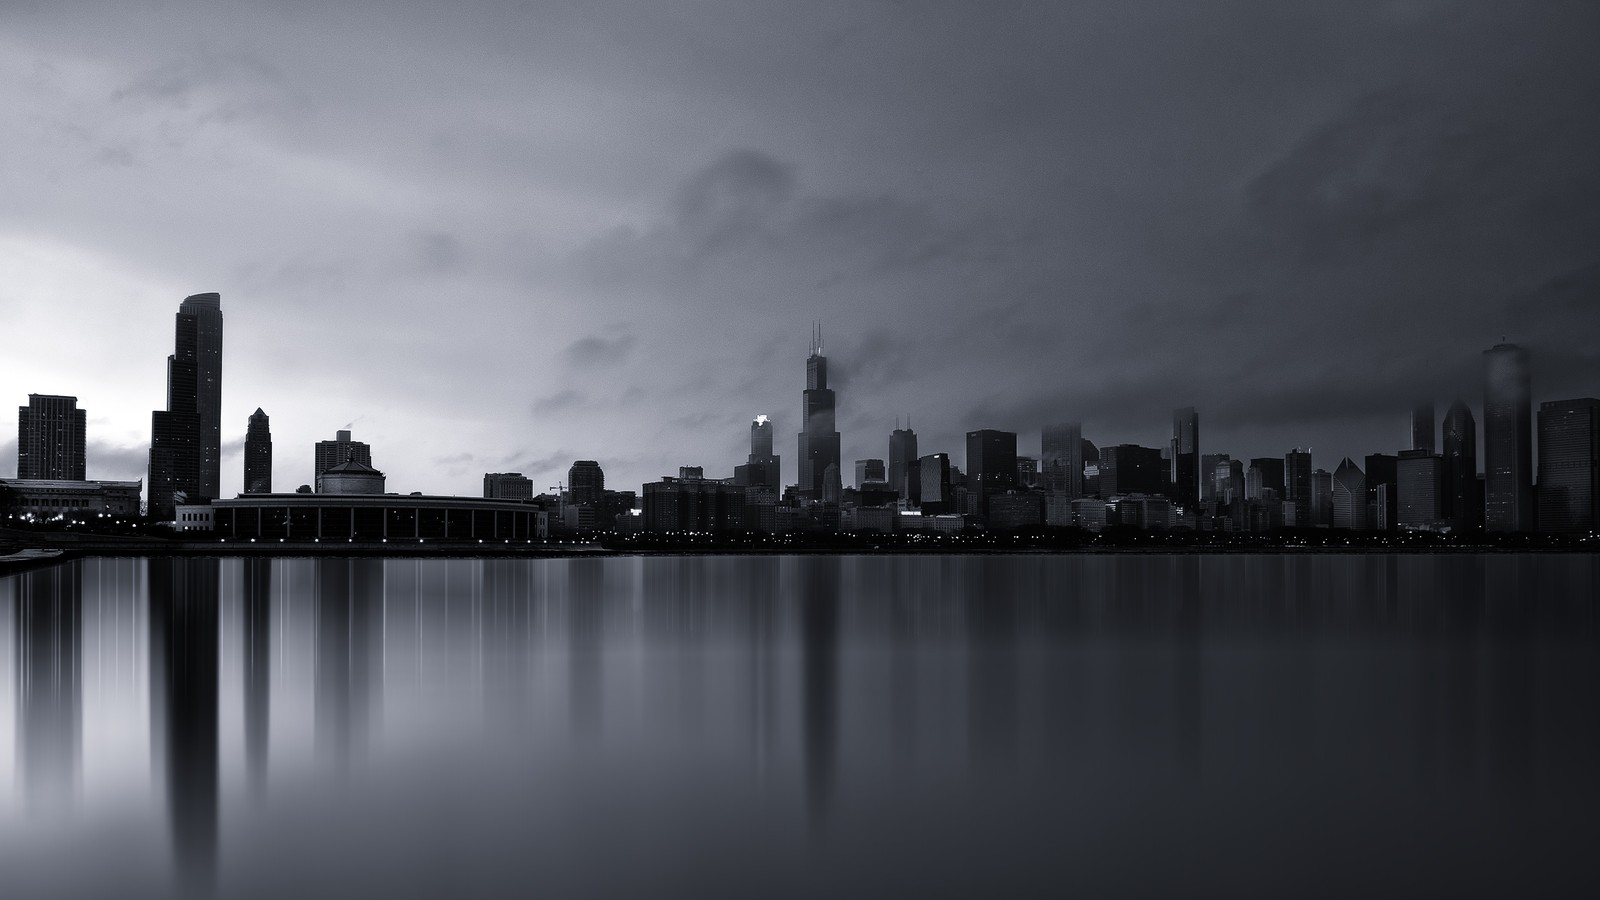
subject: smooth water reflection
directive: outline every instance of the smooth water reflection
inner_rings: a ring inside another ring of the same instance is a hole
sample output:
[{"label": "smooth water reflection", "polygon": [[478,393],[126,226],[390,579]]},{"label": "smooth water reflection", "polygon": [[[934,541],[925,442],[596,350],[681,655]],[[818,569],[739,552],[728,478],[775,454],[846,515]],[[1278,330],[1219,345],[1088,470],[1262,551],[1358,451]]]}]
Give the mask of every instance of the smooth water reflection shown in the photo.
[{"label": "smooth water reflection", "polygon": [[1600,789],[1600,560],[1592,556],[1359,556],[680,557],[541,561],[160,559],[83,561],[0,579],[0,732],[0,838],[6,896],[492,896],[648,894],[1191,895],[1589,894],[1598,884],[1591,864]]}]

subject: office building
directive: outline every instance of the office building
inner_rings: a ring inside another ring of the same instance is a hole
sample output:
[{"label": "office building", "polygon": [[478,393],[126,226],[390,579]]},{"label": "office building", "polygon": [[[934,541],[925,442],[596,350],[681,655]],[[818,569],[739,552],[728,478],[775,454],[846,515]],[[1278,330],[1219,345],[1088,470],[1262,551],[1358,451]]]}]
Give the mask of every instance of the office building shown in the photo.
[{"label": "office building", "polygon": [[765,414],[755,416],[750,428],[750,449],[746,464],[735,468],[735,482],[742,485],[763,487],[776,494],[781,491],[781,459],[773,452],[774,446],[773,441],[774,429],[772,421]]},{"label": "office building", "polygon": [[1538,530],[1545,532],[1591,532],[1600,526],[1600,400],[1591,398],[1544,402],[1538,411]]},{"label": "office building", "polygon": [[1364,530],[1368,527],[1367,520],[1368,497],[1365,473],[1350,458],[1344,457],[1331,477],[1331,528]]},{"label": "office building", "polygon": [[483,497],[487,499],[531,499],[534,495],[532,480],[520,473],[485,473],[483,484]]},{"label": "office building", "polygon": [[[215,501],[211,507],[214,534],[228,540],[273,540],[337,542],[456,541],[467,544],[526,542],[548,537],[548,513],[530,504],[514,501],[414,494],[400,495],[360,491],[251,495]],[[341,466],[371,469],[351,460]],[[336,477],[341,473],[330,470],[323,478]]]},{"label": "office building", "polygon": [[835,392],[828,388],[827,359],[824,352],[820,326],[815,326],[806,367],[806,387],[803,393],[802,428],[798,438],[799,464],[799,496],[808,500],[822,500],[827,482],[826,473],[830,465],[834,468],[834,482],[838,481],[840,465],[840,437],[836,429]]},{"label": "office building", "polygon": [[373,463],[369,444],[352,440],[350,430],[337,430],[335,439],[331,441],[320,441],[315,445],[314,458],[314,481],[322,475],[327,469],[348,461],[354,461],[370,467]]},{"label": "office building", "polygon": [[1397,523],[1401,528],[1410,529],[1432,528],[1441,521],[1441,492],[1443,485],[1443,465],[1439,456],[1429,454],[1424,450],[1408,450],[1400,452],[1397,462]]},{"label": "office building", "polygon": [[1472,411],[1464,402],[1456,400],[1447,412],[1443,422],[1443,434],[1441,516],[1450,521],[1455,530],[1478,529],[1483,526],[1482,493],[1483,487],[1479,478],[1477,458],[1478,445],[1476,423]]},{"label": "office building", "polygon": [[0,508],[14,514],[30,514],[36,517],[106,515],[131,517],[139,515],[143,484],[138,481],[96,481],[53,479],[0,479]]},{"label": "office building", "polygon": [[605,491],[603,470],[596,460],[576,460],[569,469],[567,482],[568,504],[584,507],[598,507]]},{"label": "office building", "polygon": [[1398,459],[1394,454],[1368,454],[1365,460],[1365,472],[1368,496],[1367,528],[1375,530],[1394,530],[1397,520],[1397,465]]},{"label": "office building", "polygon": [[77,408],[77,398],[72,396],[28,394],[28,405],[19,407],[17,458],[17,478],[27,480],[55,480],[82,481],[86,477],[85,450],[86,438],[85,411]]},{"label": "office building", "polygon": [[1080,423],[1069,422],[1044,426],[1041,433],[1041,475],[1045,490],[1055,493],[1063,493],[1070,499],[1075,499],[1084,495],[1083,473],[1084,467],[1084,449]]},{"label": "office building", "polygon": [[1534,517],[1531,400],[1529,358],[1526,350],[1514,344],[1500,344],[1484,352],[1485,374],[1484,417],[1485,528],[1490,531],[1509,532],[1532,531]]},{"label": "office building", "polygon": [[935,515],[956,512],[952,490],[952,475],[948,454],[937,453],[920,457],[916,465],[919,482],[918,489],[920,507],[925,515]]},{"label": "office building", "polygon": [[1168,471],[1159,449],[1129,444],[1124,444],[1100,449],[1098,474],[1100,491],[1104,499],[1134,493],[1155,495],[1164,493]]},{"label": "office building", "polygon": [[[1254,458],[1249,461],[1248,468],[1258,471],[1259,475],[1260,487],[1262,491],[1270,490],[1274,492],[1277,498],[1281,500],[1286,496],[1285,487],[1285,468],[1287,457],[1283,458],[1272,457],[1270,458]],[[1262,499],[1262,496],[1251,496],[1250,499]]]},{"label": "office building", "polygon": [[865,486],[868,482],[887,483],[887,478],[885,461],[881,459],[864,459],[855,461],[855,486],[859,489]]},{"label": "office building", "polygon": [[915,486],[912,482],[912,468],[919,457],[917,436],[908,423],[904,429],[897,427],[890,435],[887,476],[889,485],[900,497],[909,499],[915,492]]},{"label": "office building", "polygon": [[244,453],[244,493],[272,493],[272,444],[269,425],[269,418],[260,407],[248,419]]},{"label": "office building", "polygon": [[1312,465],[1312,457],[1310,452],[1296,448],[1285,455],[1283,462],[1282,496],[1285,502],[1292,505],[1294,524],[1298,527],[1307,527],[1313,524],[1312,509],[1313,502]]},{"label": "office building", "polygon": [[1332,495],[1333,483],[1332,473],[1318,467],[1312,474],[1312,502],[1311,507],[1312,524],[1318,527],[1331,527],[1333,519]]},{"label": "office building", "polygon": [[967,432],[966,468],[968,489],[977,496],[977,502],[980,515],[989,497],[1013,489],[1016,485],[1017,454],[1016,453],[1016,433],[989,429]]},{"label": "office building", "polygon": [[1430,456],[1436,452],[1435,438],[1436,430],[1435,408],[1432,401],[1422,401],[1413,406],[1411,425],[1411,449],[1425,450]]},{"label": "office building", "polygon": [[1169,450],[1170,473],[1169,478],[1173,488],[1172,498],[1180,505],[1192,507],[1200,501],[1200,446],[1198,414],[1192,406],[1174,410],[1172,434]]},{"label": "office building", "polygon": [[202,293],[184,299],[175,318],[174,351],[167,359],[167,407],[152,414],[152,435],[148,484],[149,495],[148,512],[153,518],[171,519],[177,503],[203,503],[216,498],[220,484],[220,424],[223,321],[218,293]]}]

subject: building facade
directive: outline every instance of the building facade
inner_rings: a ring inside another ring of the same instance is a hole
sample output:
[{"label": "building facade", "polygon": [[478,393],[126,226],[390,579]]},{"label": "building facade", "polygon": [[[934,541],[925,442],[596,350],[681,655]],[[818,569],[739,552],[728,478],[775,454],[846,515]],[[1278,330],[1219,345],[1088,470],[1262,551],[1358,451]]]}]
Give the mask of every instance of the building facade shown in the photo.
[{"label": "building facade", "polygon": [[1485,351],[1484,434],[1485,528],[1490,531],[1505,532],[1532,531],[1534,522],[1531,387],[1528,352],[1515,344],[1501,344]]},{"label": "building facade", "polygon": [[1368,527],[1367,515],[1368,503],[1366,477],[1362,469],[1346,456],[1332,474],[1331,489],[1331,500],[1332,506],[1331,527],[1343,529],[1364,530]]},{"label": "building facade", "polygon": [[219,294],[209,293],[188,296],[181,304],[175,320],[174,349],[167,361],[167,408],[152,413],[152,435],[148,476],[148,513],[155,518],[171,521],[177,502],[203,503],[216,497],[220,488],[220,423],[223,323]]},{"label": "building facade", "polygon": [[1456,530],[1477,529],[1483,527],[1482,488],[1478,475],[1477,449],[1478,445],[1476,422],[1471,409],[1463,402],[1457,399],[1447,412],[1443,422],[1442,484],[1441,504],[1442,516],[1450,521]]},{"label": "building facade", "polygon": [[1588,532],[1600,527],[1600,400],[1591,398],[1543,402],[1538,413],[1538,530],[1545,532]]},{"label": "building facade", "polygon": [[1192,507],[1200,501],[1201,486],[1199,421],[1197,412],[1192,406],[1174,410],[1172,436],[1169,450],[1170,466],[1169,478],[1173,487],[1172,498],[1181,505]]},{"label": "building facade", "polygon": [[272,444],[268,417],[260,407],[248,419],[244,453],[244,493],[272,493]]},{"label": "building facade", "polygon": [[1069,422],[1043,426],[1041,433],[1041,477],[1046,491],[1065,494],[1070,500],[1084,496],[1083,474],[1084,462],[1080,422]]},{"label": "building facade", "polygon": [[487,499],[531,499],[534,495],[532,480],[519,473],[485,473],[483,484],[483,497]]},{"label": "building facade", "polygon": [[1411,440],[1409,449],[1424,450],[1431,455],[1435,453],[1436,417],[1433,401],[1421,401],[1413,406],[1411,421]]},{"label": "building facade", "polygon": [[40,479],[82,481],[86,476],[86,412],[77,408],[77,398],[72,396],[28,394],[28,405],[19,407],[17,458],[17,475],[19,479]]},{"label": "building facade", "polygon": [[802,430],[798,435],[799,466],[799,496],[809,500],[822,500],[826,483],[826,472],[831,464],[837,474],[840,466],[840,437],[836,429],[835,392],[828,388],[827,358],[824,354],[820,326],[814,329],[811,347],[806,366],[806,387],[803,393]]},{"label": "building facade", "polygon": [[966,468],[968,489],[978,496],[979,511],[983,510],[989,497],[1007,492],[1016,486],[1017,460],[1015,433],[990,429],[968,431],[966,441],[967,445]]},{"label": "building facade", "polygon": [[887,477],[889,485],[901,498],[910,498],[915,492],[909,481],[912,477],[912,469],[919,458],[917,435],[908,424],[904,429],[897,427],[890,436],[887,464]]},{"label": "building facade", "polygon": [[373,465],[370,447],[365,443],[352,440],[350,430],[337,430],[335,440],[318,442],[315,446],[313,483],[326,471],[334,466],[351,461],[357,462],[369,467]]}]

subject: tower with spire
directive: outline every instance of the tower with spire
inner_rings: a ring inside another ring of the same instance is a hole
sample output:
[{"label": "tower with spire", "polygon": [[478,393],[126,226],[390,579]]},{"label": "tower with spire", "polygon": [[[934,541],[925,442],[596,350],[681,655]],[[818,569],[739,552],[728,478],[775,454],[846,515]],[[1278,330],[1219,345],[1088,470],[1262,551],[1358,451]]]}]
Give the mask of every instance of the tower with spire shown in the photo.
[{"label": "tower with spire", "polygon": [[835,393],[828,386],[827,359],[823,350],[823,337],[820,323],[813,323],[810,351],[806,363],[806,387],[803,393],[802,430],[798,436],[799,464],[799,494],[803,499],[822,500],[829,464],[835,473],[840,472],[840,437],[836,430]]}]

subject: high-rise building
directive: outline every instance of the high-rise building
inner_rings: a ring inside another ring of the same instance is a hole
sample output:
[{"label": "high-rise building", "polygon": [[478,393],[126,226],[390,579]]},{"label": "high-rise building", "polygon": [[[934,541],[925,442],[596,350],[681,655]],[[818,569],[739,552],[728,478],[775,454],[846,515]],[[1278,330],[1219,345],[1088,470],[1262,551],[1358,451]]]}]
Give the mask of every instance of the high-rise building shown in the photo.
[{"label": "high-rise building", "polygon": [[330,468],[348,461],[354,461],[369,467],[373,466],[370,447],[367,443],[352,441],[350,430],[337,430],[335,439],[331,441],[320,441],[315,445],[314,460],[315,468],[313,482]]},{"label": "high-rise building", "polygon": [[1441,495],[1443,466],[1440,457],[1428,453],[1424,450],[1406,450],[1399,454],[1397,464],[1397,524],[1403,528],[1417,529],[1430,527],[1441,520]]},{"label": "high-rise building", "polygon": [[598,505],[604,494],[604,473],[598,462],[593,460],[576,460],[569,469],[567,484],[569,503],[573,505],[592,507]]},{"label": "high-rise building", "polygon": [[1368,527],[1367,520],[1368,497],[1365,472],[1346,456],[1333,473],[1331,481],[1331,497],[1332,511],[1330,524],[1333,528],[1363,530]]},{"label": "high-rise building", "polygon": [[1312,474],[1312,496],[1311,511],[1312,523],[1318,527],[1331,527],[1333,522],[1332,492],[1333,488],[1333,478],[1331,473],[1324,469],[1316,468]]},{"label": "high-rise building", "polygon": [[951,468],[947,454],[936,453],[920,457],[917,464],[921,509],[925,515],[937,515],[954,511],[952,492]]},{"label": "high-rise building", "polygon": [[1470,409],[1464,402],[1457,400],[1449,408],[1443,422],[1443,440],[1441,502],[1441,517],[1449,520],[1456,531],[1480,529],[1483,524],[1481,494],[1482,486],[1478,476],[1477,453],[1477,431],[1474,417]]},{"label": "high-rise building", "polygon": [[1411,449],[1426,450],[1430,455],[1436,452],[1435,440],[1436,428],[1435,410],[1433,401],[1419,401],[1412,409],[1411,430]]},{"label": "high-rise building", "polygon": [[29,405],[19,407],[17,478],[22,479],[41,479],[82,481],[86,479],[85,448],[86,440],[85,411],[77,408],[77,398],[72,396],[28,394]]},{"label": "high-rise building", "polygon": [[1128,444],[1099,449],[1099,486],[1102,497],[1107,500],[1115,496],[1137,493],[1144,494],[1160,494],[1167,480],[1168,468],[1163,462],[1160,449]]},{"label": "high-rise building", "polygon": [[916,492],[908,482],[914,464],[919,459],[917,436],[908,423],[904,429],[897,427],[890,435],[887,478],[890,488],[896,491],[900,497],[907,498]]},{"label": "high-rise building", "polygon": [[[1260,476],[1260,486],[1263,491],[1268,490],[1275,492],[1275,496],[1280,500],[1286,498],[1285,485],[1285,466],[1287,457],[1283,458],[1271,457],[1269,458],[1254,458],[1249,461],[1249,468],[1257,470]],[[1261,499],[1261,496],[1253,496],[1249,499]]]},{"label": "high-rise building", "polygon": [[244,493],[272,493],[272,444],[269,426],[269,418],[260,407],[248,419],[244,456]]},{"label": "high-rise building", "polygon": [[773,424],[765,414],[754,417],[750,429],[750,451],[746,464],[735,467],[734,484],[739,486],[764,488],[776,495],[781,491],[780,457],[773,453]]},{"label": "high-rise building", "polygon": [[149,476],[148,512],[153,518],[170,518],[177,502],[206,502],[216,498],[220,487],[220,416],[223,321],[218,293],[189,295],[181,304],[175,320],[174,352],[167,360],[167,410],[153,412]]},{"label": "high-rise building", "polygon": [[1174,410],[1172,436],[1169,449],[1170,469],[1170,480],[1173,486],[1173,498],[1177,503],[1191,507],[1200,501],[1200,446],[1198,414],[1192,406]]},{"label": "high-rise building", "polygon": [[1083,442],[1081,434],[1081,423],[1069,422],[1044,426],[1041,433],[1041,474],[1046,491],[1065,494],[1069,499],[1076,499],[1084,495],[1083,475],[1084,463]]},{"label": "high-rise building", "polygon": [[774,430],[772,421],[764,414],[760,414],[753,419],[750,428],[750,446],[749,457],[752,462],[774,456]]},{"label": "high-rise building", "polygon": [[815,326],[806,367],[806,388],[803,393],[802,428],[798,439],[799,461],[800,466],[798,492],[801,497],[813,500],[822,500],[826,480],[824,474],[831,464],[837,472],[840,466],[840,437],[836,429],[835,394],[828,386],[827,359],[824,353],[820,326]]},{"label": "high-rise building", "polygon": [[1546,532],[1587,532],[1600,527],[1600,400],[1591,398],[1544,402],[1538,412],[1539,445],[1538,498],[1538,530]]},{"label": "high-rise building", "polygon": [[485,473],[484,478],[483,497],[493,499],[531,499],[534,495],[532,480],[520,473]]},{"label": "high-rise building", "polygon": [[1312,514],[1313,497],[1312,470],[1312,457],[1310,452],[1296,448],[1285,455],[1283,462],[1283,497],[1286,503],[1292,504],[1294,511],[1294,524],[1299,527],[1307,527],[1313,523]]},{"label": "high-rise building", "polygon": [[1396,527],[1397,503],[1397,458],[1394,454],[1368,454],[1365,460],[1365,471],[1368,497],[1367,527],[1374,530],[1391,530]]},{"label": "high-rise building", "polygon": [[1531,400],[1529,358],[1526,350],[1514,344],[1500,344],[1484,352],[1485,371],[1484,428],[1485,526],[1488,531],[1532,531],[1534,517]]},{"label": "high-rise building", "polygon": [[881,459],[874,459],[855,460],[855,484],[858,489],[868,482],[876,482],[885,483],[887,479],[885,461]]},{"label": "high-rise building", "polygon": [[967,433],[966,469],[969,489],[977,495],[980,511],[989,497],[1014,488],[1016,484],[1016,433],[991,429],[981,429]]}]

